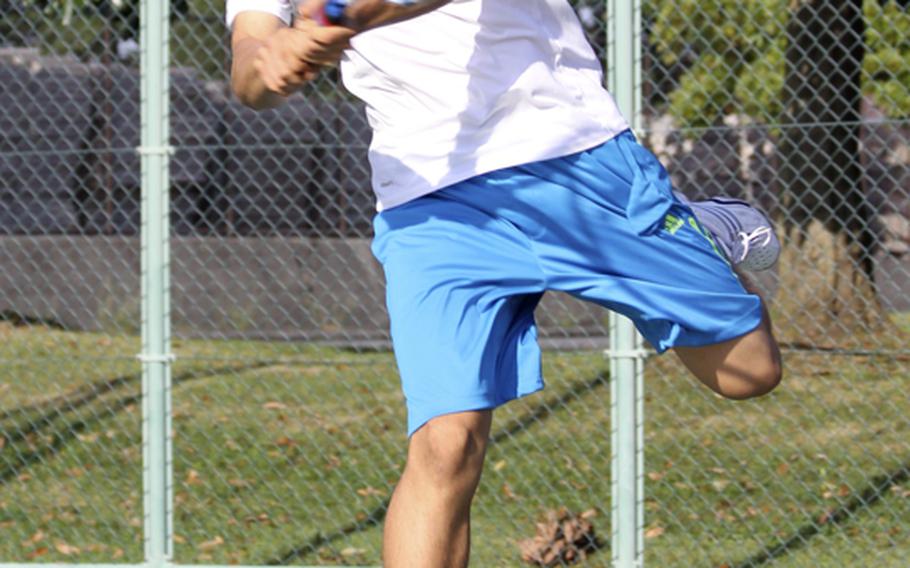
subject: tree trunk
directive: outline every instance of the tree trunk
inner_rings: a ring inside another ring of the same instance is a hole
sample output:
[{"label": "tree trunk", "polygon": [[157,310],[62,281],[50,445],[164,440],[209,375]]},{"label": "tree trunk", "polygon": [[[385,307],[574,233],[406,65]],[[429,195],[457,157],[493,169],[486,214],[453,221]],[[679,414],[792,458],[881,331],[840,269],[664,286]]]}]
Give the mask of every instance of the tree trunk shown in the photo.
[{"label": "tree trunk", "polygon": [[887,320],[876,294],[873,267],[875,236],[873,231],[874,213],[863,192],[860,156],[861,72],[865,51],[862,0],[799,0],[789,22],[784,91],[785,112],[780,144],[780,178],[785,230],[777,320],[782,339],[828,345],[854,345],[871,332],[881,331]]}]

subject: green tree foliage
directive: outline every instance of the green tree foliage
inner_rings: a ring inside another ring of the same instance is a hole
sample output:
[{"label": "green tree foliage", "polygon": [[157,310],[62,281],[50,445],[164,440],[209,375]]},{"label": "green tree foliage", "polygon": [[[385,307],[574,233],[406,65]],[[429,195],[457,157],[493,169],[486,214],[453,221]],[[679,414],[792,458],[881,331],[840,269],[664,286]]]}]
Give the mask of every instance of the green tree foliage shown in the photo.
[{"label": "green tree foliage", "polygon": [[[784,54],[787,46],[786,27],[791,13],[789,0],[657,0],[651,5],[654,24],[650,35],[663,65],[684,67],[677,86],[668,96],[669,111],[685,126],[705,126],[716,124],[724,114],[737,113],[752,117],[756,122],[773,123],[780,118],[785,59]],[[866,0],[864,6],[867,23],[867,55],[864,64],[863,90],[892,118],[910,117],[910,16],[903,0]]]}]

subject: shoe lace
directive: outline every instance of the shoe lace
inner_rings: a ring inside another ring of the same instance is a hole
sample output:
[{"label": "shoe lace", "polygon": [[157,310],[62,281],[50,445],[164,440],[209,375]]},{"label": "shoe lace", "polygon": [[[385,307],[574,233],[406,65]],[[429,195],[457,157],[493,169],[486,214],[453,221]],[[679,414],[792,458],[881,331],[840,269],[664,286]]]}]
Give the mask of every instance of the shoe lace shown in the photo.
[{"label": "shoe lace", "polygon": [[[749,233],[741,232],[738,234],[743,246],[743,252],[738,262],[742,262],[746,258],[753,243],[760,247],[765,246],[770,243],[772,236],[772,231],[770,227],[764,226],[766,227],[760,227]],[[758,243],[755,242],[761,239],[765,239],[762,242]]]}]

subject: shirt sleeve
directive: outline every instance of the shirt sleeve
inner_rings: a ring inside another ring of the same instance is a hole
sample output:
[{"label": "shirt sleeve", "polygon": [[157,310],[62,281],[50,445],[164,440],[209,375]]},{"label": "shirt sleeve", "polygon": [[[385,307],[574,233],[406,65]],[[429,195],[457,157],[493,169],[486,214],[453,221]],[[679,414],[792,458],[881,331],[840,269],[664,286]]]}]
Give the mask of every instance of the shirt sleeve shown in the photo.
[{"label": "shirt sleeve", "polygon": [[290,25],[292,18],[292,10],[296,4],[296,0],[227,0],[225,18],[228,28],[232,27],[234,20],[239,13],[246,11],[252,11],[268,13],[276,16],[283,20],[286,24]]}]

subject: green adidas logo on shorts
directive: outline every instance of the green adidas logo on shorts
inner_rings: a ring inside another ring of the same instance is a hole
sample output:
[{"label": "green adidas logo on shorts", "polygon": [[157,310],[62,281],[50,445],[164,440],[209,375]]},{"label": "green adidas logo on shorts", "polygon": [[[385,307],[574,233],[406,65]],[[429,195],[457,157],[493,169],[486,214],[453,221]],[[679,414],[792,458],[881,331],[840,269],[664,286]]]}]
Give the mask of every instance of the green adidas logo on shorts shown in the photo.
[{"label": "green adidas logo on shorts", "polygon": [[681,219],[673,215],[668,213],[665,217],[664,222],[664,227],[671,235],[675,235],[678,230],[684,226],[684,221]]},{"label": "green adidas logo on shorts", "polygon": [[[689,224],[696,232],[704,237],[711,245],[716,254],[729,263],[724,254],[720,251],[710,233],[702,227],[694,217],[688,217]],[[664,217],[664,229],[672,235],[675,235],[686,223],[684,220],[669,213]]]}]

